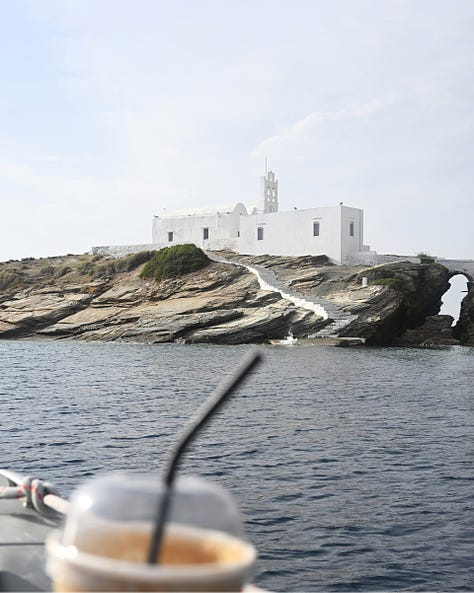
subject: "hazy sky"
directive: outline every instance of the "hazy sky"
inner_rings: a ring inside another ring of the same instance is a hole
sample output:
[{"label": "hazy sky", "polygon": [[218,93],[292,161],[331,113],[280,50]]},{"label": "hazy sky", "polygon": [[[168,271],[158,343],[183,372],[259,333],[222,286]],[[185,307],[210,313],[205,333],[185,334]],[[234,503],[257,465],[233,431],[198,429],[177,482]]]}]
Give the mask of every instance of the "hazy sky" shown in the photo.
[{"label": "hazy sky", "polygon": [[474,0],[185,0],[2,0],[0,22],[0,189],[1,223],[0,259],[86,252],[92,245],[150,243],[152,216],[161,207],[205,206],[239,200],[250,206],[257,199],[265,155],[279,179],[281,210],[344,204],[365,209],[365,242],[381,253],[413,253],[424,251],[447,257],[474,258],[474,140]]}]

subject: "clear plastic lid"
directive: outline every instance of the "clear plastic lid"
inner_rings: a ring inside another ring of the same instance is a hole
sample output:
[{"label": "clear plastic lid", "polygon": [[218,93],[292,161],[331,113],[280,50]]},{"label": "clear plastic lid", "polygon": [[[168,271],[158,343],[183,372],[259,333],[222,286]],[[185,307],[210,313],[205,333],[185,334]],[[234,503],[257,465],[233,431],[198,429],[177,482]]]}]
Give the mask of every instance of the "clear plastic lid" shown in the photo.
[{"label": "clear plastic lid", "polygon": [[[108,474],[89,481],[77,489],[72,497],[62,536],[62,545],[74,545],[80,547],[84,538],[89,538],[103,529],[105,525],[127,526],[133,524],[155,525],[159,501],[164,493],[164,486],[160,476],[156,474],[142,474],[121,472]],[[242,536],[242,521],[237,507],[229,493],[220,486],[196,477],[177,477],[173,486],[169,511],[166,522],[219,531],[238,537]]]}]

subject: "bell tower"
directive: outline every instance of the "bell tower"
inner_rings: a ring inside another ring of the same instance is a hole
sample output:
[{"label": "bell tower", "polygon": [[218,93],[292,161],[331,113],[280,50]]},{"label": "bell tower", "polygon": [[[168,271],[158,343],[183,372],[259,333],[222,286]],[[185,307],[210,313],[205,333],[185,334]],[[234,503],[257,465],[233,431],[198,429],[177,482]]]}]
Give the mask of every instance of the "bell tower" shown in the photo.
[{"label": "bell tower", "polygon": [[265,213],[278,212],[278,182],[273,171],[269,170],[261,178],[261,195],[256,207],[256,211],[260,213]]}]

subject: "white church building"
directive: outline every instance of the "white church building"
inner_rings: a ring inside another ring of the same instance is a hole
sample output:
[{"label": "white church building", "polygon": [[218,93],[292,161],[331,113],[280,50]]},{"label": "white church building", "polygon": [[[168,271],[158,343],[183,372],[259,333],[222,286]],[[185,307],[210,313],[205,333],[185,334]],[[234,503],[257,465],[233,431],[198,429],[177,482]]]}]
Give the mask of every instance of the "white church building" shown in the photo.
[{"label": "white church building", "polygon": [[291,256],[314,255],[327,255],[334,264],[364,262],[367,258],[370,249],[363,242],[363,210],[342,205],[285,211],[279,212],[278,182],[273,171],[268,171],[261,179],[261,196],[255,207],[249,211],[241,202],[209,208],[178,210],[173,211],[164,209],[154,216],[152,233],[153,249],[180,244],[191,243],[209,251],[228,250],[247,255],[286,255]]}]

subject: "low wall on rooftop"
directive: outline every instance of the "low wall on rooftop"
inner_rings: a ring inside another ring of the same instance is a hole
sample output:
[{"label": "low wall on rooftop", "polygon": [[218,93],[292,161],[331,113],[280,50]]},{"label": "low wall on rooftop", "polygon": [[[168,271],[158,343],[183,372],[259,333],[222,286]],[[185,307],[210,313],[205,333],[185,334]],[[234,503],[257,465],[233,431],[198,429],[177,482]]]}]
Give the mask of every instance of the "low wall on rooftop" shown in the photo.
[{"label": "low wall on rooftop", "polygon": [[144,251],[157,250],[162,248],[162,245],[152,244],[143,244],[139,245],[127,245],[105,246],[95,246],[91,248],[91,252],[93,255],[98,254],[103,255],[107,255],[115,257],[122,257],[130,254]]}]

